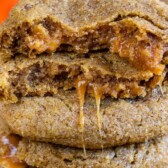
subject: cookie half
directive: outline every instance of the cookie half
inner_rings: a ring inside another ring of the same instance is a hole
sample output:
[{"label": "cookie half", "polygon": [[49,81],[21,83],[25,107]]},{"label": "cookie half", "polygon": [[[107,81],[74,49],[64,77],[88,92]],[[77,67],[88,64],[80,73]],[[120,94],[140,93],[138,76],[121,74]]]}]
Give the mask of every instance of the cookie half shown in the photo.
[{"label": "cookie half", "polygon": [[75,0],[51,0],[47,1],[41,0],[20,0],[17,6],[11,12],[10,16],[0,29],[0,50],[3,58],[16,57],[17,54],[22,54],[27,56],[30,58],[34,58],[45,52],[66,51],[81,53],[88,53],[89,51],[107,49],[112,53],[116,53],[121,57],[126,59],[135,66],[152,72],[158,74],[163,70],[162,59],[168,50],[168,18],[167,5],[159,0],[145,1],[147,0],[127,0],[123,2],[122,0],[107,0],[99,1],[95,0],[89,1]]}]

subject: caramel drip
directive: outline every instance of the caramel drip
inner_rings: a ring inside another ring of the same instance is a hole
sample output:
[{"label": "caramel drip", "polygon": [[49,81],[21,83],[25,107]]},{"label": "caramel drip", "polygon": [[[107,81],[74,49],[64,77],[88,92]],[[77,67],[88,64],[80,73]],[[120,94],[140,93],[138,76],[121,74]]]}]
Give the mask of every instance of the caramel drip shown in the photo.
[{"label": "caramel drip", "polygon": [[142,33],[137,31],[130,33],[132,32],[122,33],[125,32],[125,31],[121,25],[116,25],[116,37],[111,39],[111,46],[110,51],[113,53],[117,53],[120,57],[125,58],[134,66],[139,69],[147,70],[152,72],[156,75],[161,75],[165,69],[165,65],[161,63],[164,53],[165,48],[165,44],[157,38],[156,37],[152,37],[147,34]]},{"label": "caramel drip", "polygon": [[80,112],[79,123],[79,130],[82,134],[82,140],[83,148],[85,156],[86,156],[86,150],[84,140],[84,123],[85,125],[84,111],[85,95],[88,84],[89,83],[85,80],[77,80],[76,79],[75,84],[77,91],[77,93],[79,101],[79,108]]},{"label": "caramel drip", "polygon": [[96,102],[96,108],[97,106],[96,114],[98,123],[98,127],[101,138],[101,145],[103,151],[104,146],[103,148],[102,137],[102,119],[100,111],[101,97],[102,99],[103,92],[100,88],[92,84],[91,85],[93,89],[94,94]]},{"label": "caramel drip", "polygon": [[10,136],[2,136],[0,141],[0,145],[6,149],[5,154],[2,156],[0,156],[0,167],[3,166],[1,167],[8,168],[25,168],[27,167],[25,163],[21,161],[18,160],[16,156],[17,148],[18,144],[20,140],[20,138],[16,136],[12,135],[8,135]]}]

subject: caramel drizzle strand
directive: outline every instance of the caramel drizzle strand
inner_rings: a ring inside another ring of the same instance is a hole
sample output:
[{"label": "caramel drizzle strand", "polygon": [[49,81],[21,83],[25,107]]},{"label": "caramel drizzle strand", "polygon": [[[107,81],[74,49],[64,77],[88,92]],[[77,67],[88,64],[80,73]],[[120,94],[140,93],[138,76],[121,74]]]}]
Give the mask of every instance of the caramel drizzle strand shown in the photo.
[{"label": "caramel drizzle strand", "polygon": [[76,82],[77,96],[78,94],[79,104],[80,115],[79,120],[79,130],[82,134],[82,142],[84,153],[85,157],[86,155],[86,151],[84,139],[84,126],[85,122],[84,113],[84,109],[85,97],[86,91],[88,84],[89,83],[85,80],[77,80]]},{"label": "caramel drizzle strand", "polygon": [[101,147],[103,151],[104,146],[103,148],[102,135],[102,117],[100,111],[101,99],[103,94],[101,90],[100,91],[99,87],[92,85],[93,91],[94,91],[94,95],[96,102],[96,106],[97,108],[96,113],[98,124],[99,133],[101,137]]}]

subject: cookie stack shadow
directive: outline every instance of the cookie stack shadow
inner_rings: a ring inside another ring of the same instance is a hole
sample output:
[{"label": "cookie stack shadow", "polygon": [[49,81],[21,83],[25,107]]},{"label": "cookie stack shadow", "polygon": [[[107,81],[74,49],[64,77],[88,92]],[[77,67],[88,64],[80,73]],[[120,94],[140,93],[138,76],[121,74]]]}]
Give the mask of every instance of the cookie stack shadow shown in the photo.
[{"label": "cookie stack shadow", "polygon": [[0,146],[0,166],[10,165],[21,168],[27,167],[48,168],[141,168],[151,167],[168,168],[168,97],[167,82],[168,44],[168,13],[166,4],[157,0],[150,1],[142,0],[128,0],[124,1],[118,0],[92,0],[87,2],[80,0],[21,0],[11,12],[9,18],[0,28],[0,96],[1,100],[0,107],[0,133],[1,137]]}]

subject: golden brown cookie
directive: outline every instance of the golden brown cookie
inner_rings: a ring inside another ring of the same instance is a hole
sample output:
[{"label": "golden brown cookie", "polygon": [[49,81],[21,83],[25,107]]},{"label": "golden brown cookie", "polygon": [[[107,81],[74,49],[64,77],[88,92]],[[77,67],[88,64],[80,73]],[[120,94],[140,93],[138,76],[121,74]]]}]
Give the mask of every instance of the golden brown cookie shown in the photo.
[{"label": "golden brown cookie", "polygon": [[[17,148],[13,148],[13,143],[18,143],[18,137],[10,134],[10,130],[4,121],[0,116],[0,167],[4,168],[8,167],[13,168],[13,167],[20,168],[30,168],[30,165],[34,167],[44,168],[61,167],[59,168],[65,167],[69,168],[76,167],[83,167],[87,168],[89,167],[93,168],[97,167],[102,168],[106,167],[107,168],[118,168],[132,167],[130,168],[139,167],[152,167],[156,168],[156,167],[160,168],[161,167],[166,168],[168,164],[168,160],[167,156],[168,156],[167,150],[168,144],[168,137],[159,138],[140,144],[134,144],[126,146],[107,149],[101,150],[87,150],[87,155],[85,156],[82,149],[78,149],[65,147],[62,147],[58,145],[53,145],[48,143],[34,142],[23,138],[20,142]],[[12,143],[11,146],[17,153],[15,156],[15,161],[11,163],[12,159],[6,158],[6,154],[4,157],[4,154],[9,152],[8,143]],[[23,161],[20,161],[16,164],[16,157]],[[4,143],[6,141],[6,146]],[[24,163],[26,161],[27,165]],[[3,138],[3,144],[2,143]]]},{"label": "golden brown cookie", "polygon": [[116,53],[121,57],[125,58],[131,62],[136,67],[151,71],[156,74],[163,72],[164,67],[161,62],[164,54],[167,50],[168,42],[168,13],[166,4],[158,0],[152,0],[148,1],[144,0],[124,0],[94,0],[90,1],[76,0],[26,0],[20,0],[17,6],[12,11],[9,18],[0,29],[0,42],[2,57],[15,57],[17,53],[21,53],[31,58],[45,52],[64,51],[72,51],[80,53],[86,53],[92,50],[107,49],[112,53]]},{"label": "golden brown cookie", "polygon": [[21,97],[36,96],[43,97],[47,95],[53,96],[57,94],[58,90],[62,89],[67,90],[76,89],[77,90],[81,90],[80,85],[83,81],[85,92],[94,97],[99,96],[101,100],[104,97],[110,96],[114,98],[127,98],[144,97],[150,93],[157,85],[162,85],[163,82],[167,81],[166,75],[166,71],[160,75],[155,75],[149,71],[139,70],[134,67],[127,61],[114,54],[110,54],[109,52],[100,52],[98,53],[94,53],[88,54],[86,59],[85,55],[70,53],[43,54],[39,57],[35,59],[31,59],[20,56],[6,62],[1,65],[0,74],[0,95],[4,100],[12,102],[17,102]]},{"label": "golden brown cookie", "polygon": [[[65,91],[59,92],[55,97],[36,97],[22,98],[19,102],[12,104],[1,105],[0,111],[2,111],[3,115],[13,132],[27,138],[40,141],[51,142],[58,144],[82,148],[83,147],[94,149],[98,149],[132,143],[144,142],[146,140],[160,136],[166,135],[168,132],[168,95],[160,95],[161,93],[155,90],[151,96],[141,99],[127,100],[106,98],[100,102],[100,110],[98,114],[97,111],[96,102],[94,98],[86,97],[83,109],[84,117],[81,119],[78,99],[75,91]],[[84,139],[82,141],[82,135]]]},{"label": "golden brown cookie", "polygon": [[58,146],[45,143],[35,142],[24,140],[19,144],[18,155],[19,159],[26,161],[27,165],[35,166],[41,168],[51,168],[55,167],[60,168],[148,168],[146,167],[153,168],[168,168],[168,137],[162,137],[164,138],[159,138],[140,144],[136,144],[108,149],[102,150],[104,151],[98,150],[87,150],[87,156],[84,155],[83,150],[65,147]]}]

